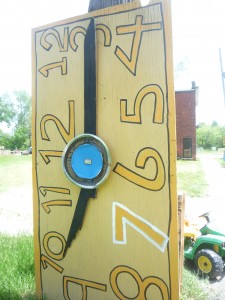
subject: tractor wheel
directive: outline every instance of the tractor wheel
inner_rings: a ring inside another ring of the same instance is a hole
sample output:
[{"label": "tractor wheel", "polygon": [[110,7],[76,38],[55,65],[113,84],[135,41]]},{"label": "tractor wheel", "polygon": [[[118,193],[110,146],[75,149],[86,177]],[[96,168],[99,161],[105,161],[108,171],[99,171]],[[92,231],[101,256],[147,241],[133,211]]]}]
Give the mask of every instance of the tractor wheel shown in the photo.
[{"label": "tractor wheel", "polygon": [[197,252],[194,258],[194,261],[199,270],[203,273],[207,275],[210,279],[214,279],[218,276],[221,276],[222,272],[223,272],[224,264],[222,259],[218,254],[211,250],[205,249],[204,249]]}]

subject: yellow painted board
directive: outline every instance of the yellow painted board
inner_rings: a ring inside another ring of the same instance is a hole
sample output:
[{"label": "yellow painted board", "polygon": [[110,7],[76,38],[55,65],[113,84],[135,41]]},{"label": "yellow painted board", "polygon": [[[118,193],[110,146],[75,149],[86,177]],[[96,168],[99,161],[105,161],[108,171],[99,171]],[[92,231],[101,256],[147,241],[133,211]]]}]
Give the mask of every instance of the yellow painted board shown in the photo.
[{"label": "yellow painted board", "polygon": [[[175,300],[179,299],[178,267],[178,230],[177,221],[175,117],[174,100],[170,1],[151,1],[148,6],[140,7],[137,2],[110,8],[33,29],[33,150],[34,222],[35,258],[37,296],[49,299],[136,299]],[[80,188],[72,183],[63,172],[62,163],[62,153],[66,146],[74,137],[84,133],[84,40],[91,17],[94,17],[97,41],[97,134],[108,146],[112,159],[111,171],[108,178],[97,190],[97,197],[89,200],[82,227],[64,257],[64,252],[68,234],[79,196]]]}]

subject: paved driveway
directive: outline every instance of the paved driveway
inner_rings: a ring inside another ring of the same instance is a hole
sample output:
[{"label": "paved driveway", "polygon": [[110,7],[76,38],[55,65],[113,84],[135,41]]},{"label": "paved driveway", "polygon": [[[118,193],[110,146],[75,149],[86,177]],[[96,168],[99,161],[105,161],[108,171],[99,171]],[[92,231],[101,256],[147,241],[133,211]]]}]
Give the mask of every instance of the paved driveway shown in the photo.
[{"label": "paved driveway", "polygon": [[27,187],[23,187],[8,191],[0,194],[0,233],[6,233],[12,235],[16,235],[22,233],[26,233],[33,234],[33,213],[32,190],[32,186]]},{"label": "paved driveway", "polygon": [[[207,183],[207,193],[205,197],[201,198],[188,198],[187,196],[186,203],[186,207],[185,211],[188,216],[198,216],[207,211],[214,211],[218,218],[224,218],[225,200],[225,168],[222,168],[219,161],[222,160],[223,154],[222,152],[215,152],[217,151],[208,153],[200,152],[197,155],[198,159],[201,161]],[[193,178],[193,181],[199,179],[197,178]]]},{"label": "paved driveway", "polygon": [[[207,154],[200,152],[198,155],[203,167],[207,183],[208,184],[206,197],[202,198],[186,198],[186,207],[185,211],[188,216],[195,217],[207,211],[212,211],[217,220],[221,222],[225,232],[224,218],[225,206],[225,168],[222,168],[218,160],[222,160],[223,154],[217,152],[207,153]],[[210,283],[209,297],[205,300],[225,300],[225,272],[224,270],[223,275],[220,279],[212,281]],[[197,180],[197,178],[193,178],[193,180]]]},{"label": "paved driveway", "polygon": [[215,199],[213,200],[217,203],[223,203],[225,200],[225,168],[221,168],[221,165],[217,162],[222,161],[223,154],[221,152],[219,153],[217,152],[213,153],[213,152],[210,154],[205,154],[203,153],[199,155],[205,173],[206,179],[208,183],[208,198]]}]

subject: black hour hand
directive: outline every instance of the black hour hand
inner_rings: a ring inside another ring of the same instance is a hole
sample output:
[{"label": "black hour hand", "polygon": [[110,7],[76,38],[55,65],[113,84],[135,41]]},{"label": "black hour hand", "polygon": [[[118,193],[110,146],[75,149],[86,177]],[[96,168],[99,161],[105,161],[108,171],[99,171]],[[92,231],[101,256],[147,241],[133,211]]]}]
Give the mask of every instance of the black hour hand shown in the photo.
[{"label": "black hour hand", "polygon": [[[89,134],[96,135],[96,48],[95,27],[95,23],[93,18],[92,18],[87,29],[84,44],[84,128],[85,134]],[[71,149],[73,154],[67,156],[74,166],[72,165],[73,172],[72,173],[77,175],[74,181],[79,182],[80,186],[83,186],[83,178],[87,179],[86,172],[89,176],[88,163],[93,174],[94,174],[91,164],[92,164],[92,158],[91,160],[87,154],[86,160],[83,157],[89,151],[93,151],[90,145],[86,143],[84,138],[81,145],[78,145],[78,148]],[[85,187],[81,188],[77,204],[72,221],[69,232],[65,250],[64,255],[65,255],[67,250],[70,246],[73,240],[76,236],[78,229],[81,229],[86,208],[87,204],[89,198],[95,197],[96,191],[95,189],[90,189],[89,186],[87,190]],[[82,170],[79,170],[79,166],[78,168],[75,163],[79,163],[77,165],[81,165]],[[69,147],[66,149],[71,152]],[[67,170],[72,169],[68,166]],[[82,176],[78,175],[82,172]]]},{"label": "black hour hand", "polygon": [[81,229],[85,212],[89,198],[96,198],[96,188],[105,181],[109,174],[111,163],[111,159],[109,151],[105,143],[96,135],[96,49],[95,28],[94,19],[91,19],[86,33],[84,45],[84,129],[85,133],[76,137],[67,144],[63,154],[63,168],[65,173],[70,180],[81,188],[77,204],[69,232],[64,254],[65,257],[67,251],[76,235],[79,229]]},{"label": "black hour hand", "polygon": [[70,228],[66,244],[64,252],[64,257],[66,254],[66,253],[72,242],[75,238],[78,230],[81,229],[85,212],[86,208],[89,198],[91,198],[95,197],[95,189],[87,189],[81,188],[78,200],[74,214],[72,222]]}]

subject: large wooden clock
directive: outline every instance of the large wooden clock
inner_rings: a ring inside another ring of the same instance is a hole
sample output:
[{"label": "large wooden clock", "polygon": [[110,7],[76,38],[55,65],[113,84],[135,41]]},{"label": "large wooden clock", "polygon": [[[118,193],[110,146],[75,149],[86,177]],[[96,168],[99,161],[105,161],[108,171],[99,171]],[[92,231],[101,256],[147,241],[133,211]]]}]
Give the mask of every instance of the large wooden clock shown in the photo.
[{"label": "large wooden clock", "polygon": [[37,297],[51,299],[134,299],[175,300],[179,299],[178,278],[178,244],[176,183],[175,168],[175,121],[172,67],[170,3],[166,0],[160,2],[153,0],[149,5],[142,7],[136,2],[104,9],[84,15],[37,28],[33,32],[33,144],[34,230]]}]

